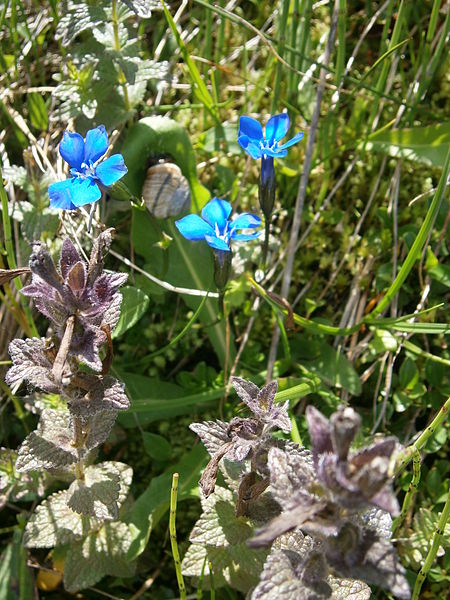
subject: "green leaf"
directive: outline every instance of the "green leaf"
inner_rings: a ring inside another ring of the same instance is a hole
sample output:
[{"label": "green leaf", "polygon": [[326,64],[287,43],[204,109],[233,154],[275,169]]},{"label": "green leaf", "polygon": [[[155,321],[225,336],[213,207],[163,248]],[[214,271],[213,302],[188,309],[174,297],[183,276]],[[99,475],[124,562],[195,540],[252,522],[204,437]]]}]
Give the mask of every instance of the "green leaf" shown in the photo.
[{"label": "green leaf", "polygon": [[120,486],[120,472],[114,467],[114,463],[107,462],[100,465],[94,465],[86,468],[84,480],[75,480],[70,486],[68,490],[68,506],[74,511],[82,515],[96,517],[100,519],[117,519],[118,513],[118,506],[117,502],[119,498]]},{"label": "green leaf", "polygon": [[128,168],[128,172],[124,179],[125,183],[136,197],[140,197],[148,166],[149,159],[161,156],[169,156],[179,167],[189,183],[192,201],[191,206],[192,210],[200,210],[210,198],[209,192],[200,183],[197,176],[197,168],[195,154],[188,133],[184,127],[170,118],[157,116],[143,118],[130,128],[126,140],[120,149]]},{"label": "green leaf", "polygon": [[182,55],[183,60],[187,67],[190,75],[193,87],[193,91],[199,100],[211,114],[217,122],[218,120],[217,108],[212,97],[207,88],[198,69],[177,28],[177,26],[164,2],[162,1],[163,8],[167,21]]},{"label": "green leaf", "polygon": [[443,167],[450,142],[450,122],[446,122],[441,124],[406,129],[385,130],[373,133],[370,137],[366,149],[380,151],[394,157],[400,157],[424,163],[431,166]]},{"label": "green leaf", "polygon": [[22,542],[23,531],[17,528],[14,532],[12,542],[7,545],[0,558],[0,600],[24,600],[35,597],[33,577],[30,570],[27,565],[27,552]]},{"label": "green leaf", "polygon": [[139,533],[133,542],[128,552],[128,559],[132,560],[141,554],[145,548],[150,534],[150,522],[155,526],[168,510],[170,502],[170,493],[173,473],[179,473],[178,501],[197,494],[199,477],[202,469],[206,464],[208,459],[206,451],[199,443],[191,450],[176,464],[167,468],[161,475],[152,479],[149,485],[142,495],[137,498],[128,520],[132,524],[136,527]]},{"label": "green leaf", "polygon": [[132,413],[137,413],[141,425],[144,426],[151,422],[203,410],[217,404],[217,400],[223,396],[225,388],[220,388],[189,395],[180,387],[174,384],[161,381],[155,378],[150,378],[140,375],[130,373],[120,372],[120,377],[125,383],[131,402],[129,413],[120,414],[119,420],[121,424],[127,427],[135,427],[136,423]]},{"label": "green leaf", "polygon": [[[225,582],[244,593],[257,584],[267,553],[266,549],[255,550],[248,548],[247,542],[254,532],[247,519],[235,518],[235,504],[231,490],[217,486],[214,493],[206,499],[202,499],[203,513],[195,525],[190,537],[193,543],[181,564],[184,575],[199,577],[203,566],[201,559],[207,554],[209,560],[212,564],[212,570],[214,574],[214,584],[216,588]],[[205,576],[209,572],[205,568]],[[219,575],[218,582],[215,575]],[[198,548],[204,548],[203,552]]]},{"label": "green leaf", "polygon": [[82,540],[71,544],[67,552],[64,570],[64,585],[66,590],[73,593],[93,585],[106,575],[111,575],[117,577],[131,577],[135,570],[135,564],[127,559],[127,553],[132,543],[136,532],[133,526],[120,522],[105,523],[99,531],[92,531]]},{"label": "green leaf", "polygon": [[45,102],[41,94],[35,92],[27,94],[27,104],[30,122],[31,122],[32,126],[39,130],[46,131],[48,127],[48,123],[49,119],[47,110]]},{"label": "green leaf", "polygon": [[448,288],[450,288],[450,266],[443,264],[438,264],[433,267],[428,269],[428,273],[432,279],[438,282]]},{"label": "green leaf", "polygon": [[[191,242],[183,238],[170,222],[168,229],[174,241],[168,249],[169,265],[167,276],[170,282],[177,286],[205,290],[215,290],[213,279],[213,263],[210,249],[206,243]],[[227,344],[225,323],[223,319],[219,320],[218,299],[208,298],[199,314],[199,318],[202,322],[218,357],[223,366],[228,355],[229,364],[234,360],[235,352],[233,337],[230,331],[230,343],[227,351]],[[183,295],[183,300],[191,309],[196,310],[200,304],[202,298],[194,296]]]},{"label": "green leaf", "polygon": [[112,334],[112,338],[114,339],[119,337],[136,324],[139,319],[143,316],[147,309],[149,304],[149,299],[147,295],[139,289],[131,286],[127,286],[120,289],[123,298],[121,308],[119,320]]},{"label": "green leaf", "polygon": [[236,123],[232,124],[224,124],[213,127],[205,132],[205,140],[203,148],[206,152],[213,153],[213,152],[228,153],[236,155],[242,155],[242,149],[237,142],[238,132],[238,127]]},{"label": "green leaf", "polygon": [[[300,336],[304,340],[304,353],[301,357],[301,364],[311,372],[319,376],[323,381],[329,385],[345,389],[355,396],[361,394],[361,383],[358,375],[350,362],[340,351],[336,350],[325,342],[314,339],[306,341],[306,337]],[[302,343],[300,338],[297,343]]]},{"label": "green leaf", "polygon": [[156,460],[162,461],[166,461],[170,460],[172,453],[172,448],[170,444],[163,436],[156,434],[148,432],[143,432],[142,435],[144,447],[146,451],[149,456]]},{"label": "green leaf", "polygon": [[396,337],[387,330],[381,329],[377,329],[374,334],[374,338],[370,344],[370,347],[378,353],[382,353],[388,351],[396,351],[398,344]]},{"label": "green leaf", "polygon": [[414,361],[407,357],[403,362],[400,368],[399,372],[400,384],[403,389],[412,389],[417,382],[419,378],[419,374],[418,370]]}]

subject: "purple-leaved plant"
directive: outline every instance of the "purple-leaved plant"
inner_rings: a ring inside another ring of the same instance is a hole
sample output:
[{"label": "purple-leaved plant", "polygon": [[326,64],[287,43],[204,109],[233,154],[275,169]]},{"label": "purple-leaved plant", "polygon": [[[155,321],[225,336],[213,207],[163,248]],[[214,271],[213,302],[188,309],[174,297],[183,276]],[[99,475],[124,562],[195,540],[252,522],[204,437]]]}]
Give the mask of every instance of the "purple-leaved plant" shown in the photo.
[{"label": "purple-leaved plant", "polygon": [[[357,600],[368,600],[371,594],[368,584],[378,585],[403,600],[410,597],[409,587],[391,539],[391,515],[398,514],[398,504],[391,488],[391,460],[397,444],[393,438],[387,438],[357,450],[351,450],[351,445],[361,426],[361,418],[352,408],[342,406],[328,419],[314,407],[308,407],[306,413],[312,448],[311,452],[270,434],[273,429],[291,430],[286,405],[275,404],[276,382],[272,382],[260,390],[253,383],[233,377],[235,390],[253,414],[250,418],[234,417],[229,424],[220,421],[194,424],[190,427],[199,435],[212,457],[200,480],[200,486],[207,500],[202,502],[205,511],[191,534],[192,545],[183,563],[185,574],[198,576],[201,568],[200,559],[211,561],[215,578],[219,572],[229,584],[236,580],[226,571],[238,564],[238,588],[248,593],[251,600],[326,600],[339,600],[348,595]],[[257,553],[271,546],[256,585],[250,565],[260,564],[261,556]],[[219,487],[215,490],[219,467],[232,492]],[[231,508],[225,509],[234,501],[234,516]],[[219,555],[217,548],[222,546],[224,550]]]},{"label": "purple-leaved plant", "polygon": [[[24,535],[25,546],[33,548],[48,548],[67,544],[64,573],[64,583],[67,590],[73,592],[94,584],[106,574],[125,576],[133,575],[134,564],[125,557],[133,540],[132,527],[118,520],[120,508],[124,501],[131,482],[132,469],[116,460],[92,465],[97,447],[107,439],[119,410],[127,410],[129,403],[123,384],[109,374],[112,357],[111,333],[118,321],[122,297],[118,289],[126,280],[126,274],[104,272],[103,258],[111,243],[113,230],[108,228],[94,240],[89,261],[85,262],[69,238],[63,241],[59,263],[55,264],[47,247],[41,242],[34,242],[29,264],[33,280],[22,291],[51,323],[48,338],[14,339],[9,346],[12,364],[6,375],[6,382],[18,390],[23,382],[36,393],[35,409],[40,412],[40,420],[36,430],[28,434],[15,456],[15,472],[22,474],[47,472],[70,483],[68,489],[52,494],[39,505],[28,521]],[[57,402],[50,399],[56,395],[60,397]]]}]

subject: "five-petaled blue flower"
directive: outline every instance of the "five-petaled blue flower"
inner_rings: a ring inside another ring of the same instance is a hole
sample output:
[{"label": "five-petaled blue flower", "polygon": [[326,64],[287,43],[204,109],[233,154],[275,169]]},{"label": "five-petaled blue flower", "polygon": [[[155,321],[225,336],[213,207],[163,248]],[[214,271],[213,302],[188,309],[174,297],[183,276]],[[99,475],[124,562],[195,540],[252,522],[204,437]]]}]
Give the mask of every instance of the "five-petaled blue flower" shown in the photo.
[{"label": "five-petaled blue flower", "polygon": [[245,151],[254,159],[263,158],[267,156],[281,158],[287,156],[287,149],[301,140],[305,134],[301,132],[297,133],[294,137],[283,144],[279,145],[280,140],[285,136],[289,128],[289,117],[285,112],[271,117],[267,123],[265,129],[265,137],[261,124],[253,118],[246,116],[240,117],[239,124],[238,142]]},{"label": "five-petaled blue flower", "polygon": [[248,234],[244,234],[238,233],[238,230],[247,229],[253,229],[260,226],[262,220],[258,216],[248,213],[244,213],[238,216],[233,220],[228,220],[232,210],[231,203],[215,197],[205,205],[201,212],[201,216],[194,214],[190,214],[175,222],[175,224],[182,235],[189,240],[194,241],[205,240],[210,246],[216,250],[229,252],[231,240],[242,241],[247,241],[255,238],[261,235],[259,231]]},{"label": "five-petaled blue flower", "polygon": [[65,131],[59,147],[59,151],[63,159],[69,164],[72,177],[64,181],[54,183],[50,185],[48,190],[51,207],[67,210],[72,210],[100,199],[101,195],[100,187],[110,187],[128,172],[122,154],[115,154],[104,160],[100,160],[108,150],[108,137],[105,126],[101,125],[88,131],[84,140],[81,134]]}]

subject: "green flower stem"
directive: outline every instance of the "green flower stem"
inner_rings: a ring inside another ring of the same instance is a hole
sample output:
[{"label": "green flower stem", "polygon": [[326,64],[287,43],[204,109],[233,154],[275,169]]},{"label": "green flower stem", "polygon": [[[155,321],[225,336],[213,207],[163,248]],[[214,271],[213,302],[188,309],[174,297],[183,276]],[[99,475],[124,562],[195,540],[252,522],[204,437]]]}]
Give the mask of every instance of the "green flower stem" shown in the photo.
[{"label": "green flower stem", "polygon": [[[117,13],[117,0],[112,0],[112,19],[114,38],[114,43],[116,52],[121,52],[121,48],[119,36],[119,21]],[[126,77],[121,67],[119,65],[119,84],[123,87],[124,100],[124,104],[127,111],[131,111],[131,105],[128,94]]]},{"label": "green flower stem", "polygon": [[433,199],[421,227],[407,256],[395,279],[380,302],[370,314],[372,318],[382,313],[389,305],[399,291],[421,253],[425,244],[439,210],[443,198],[446,185],[450,170],[450,148],[447,152],[446,159],[441,177]]},{"label": "green flower stem", "polygon": [[398,457],[396,462],[395,475],[398,475],[413,458],[415,453],[419,451],[435,433],[436,431],[447,417],[450,409],[450,396],[441,408],[440,410],[432,421],[412,445],[407,447]]},{"label": "green flower stem", "polygon": [[179,476],[177,472],[173,474],[170,501],[170,506],[169,529],[171,545],[179,591],[181,600],[186,600],[186,590],[183,577],[181,570],[181,564],[177,541],[176,530],[176,512],[177,506],[178,482]]},{"label": "green flower stem", "polygon": [[[12,237],[12,230],[8,207],[8,199],[3,185],[1,169],[0,171],[0,193],[2,213],[2,220],[4,235],[4,242],[7,255],[8,266],[11,270],[17,268]],[[22,295],[19,295],[25,319],[23,325],[19,322],[22,326],[25,325],[24,329],[27,335],[31,337],[39,337],[39,334],[34,323],[33,317],[26,300]],[[18,292],[22,287],[19,277],[15,277],[14,283]],[[9,286],[5,286],[6,291]]]},{"label": "green flower stem", "polygon": [[433,537],[431,545],[424,563],[417,576],[412,596],[412,600],[418,600],[421,588],[436,557],[440,545],[440,541],[450,516],[450,492],[449,490],[445,505],[440,517],[435,531]]},{"label": "green flower stem", "polygon": [[412,502],[420,481],[421,472],[420,468],[421,462],[420,454],[418,450],[414,449],[412,458],[413,462],[413,471],[412,478],[409,485],[408,490],[405,496],[400,515],[393,521],[392,530],[394,536],[406,518],[411,508]]}]

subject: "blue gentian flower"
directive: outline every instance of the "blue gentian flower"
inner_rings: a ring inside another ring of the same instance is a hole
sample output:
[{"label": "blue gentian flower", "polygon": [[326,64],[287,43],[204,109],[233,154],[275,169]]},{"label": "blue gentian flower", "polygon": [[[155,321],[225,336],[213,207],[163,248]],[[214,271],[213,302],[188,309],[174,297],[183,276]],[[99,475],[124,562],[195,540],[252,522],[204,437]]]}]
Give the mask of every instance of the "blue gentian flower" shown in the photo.
[{"label": "blue gentian flower", "polygon": [[289,118],[287,113],[282,113],[271,117],[265,127],[265,137],[263,131],[261,124],[253,118],[246,116],[240,117],[239,124],[238,141],[241,146],[251,157],[255,159],[267,157],[280,158],[287,156],[287,148],[299,142],[305,134],[299,131],[294,137],[283,144],[279,145],[280,140],[285,136],[289,128]]},{"label": "blue gentian flower", "polygon": [[248,234],[237,233],[241,229],[253,229],[260,226],[262,220],[258,216],[248,213],[244,213],[238,216],[233,220],[228,220],[232,210],[231,203],[215,197],[205,205],[201,212],[201,216],[194,214],[190,214],[175,222],[175,224],[181,234],[187,239],[193,241],[205,240],[209,245],[217,251],[230,252],[230,246],[231,240],[242,241],[247,241],[255,238],[261,235],[259,231]]},{"label": "blue gentian flower", "polygon": [[84,140],[80,134],[69,131],[65,131],[59,147],[59,151],[63,159],[69,164],[72,178],[51,184],[48,190],[51,207],[66,210],[73,210],[79,207],[99,200],[101,196],[101,188],[108,187],[114,184],[128,172],[122,154],[115,154],[102,161],[101,159],[107,151],[109,143],[105,126],[101,125],[88,131]]}]

